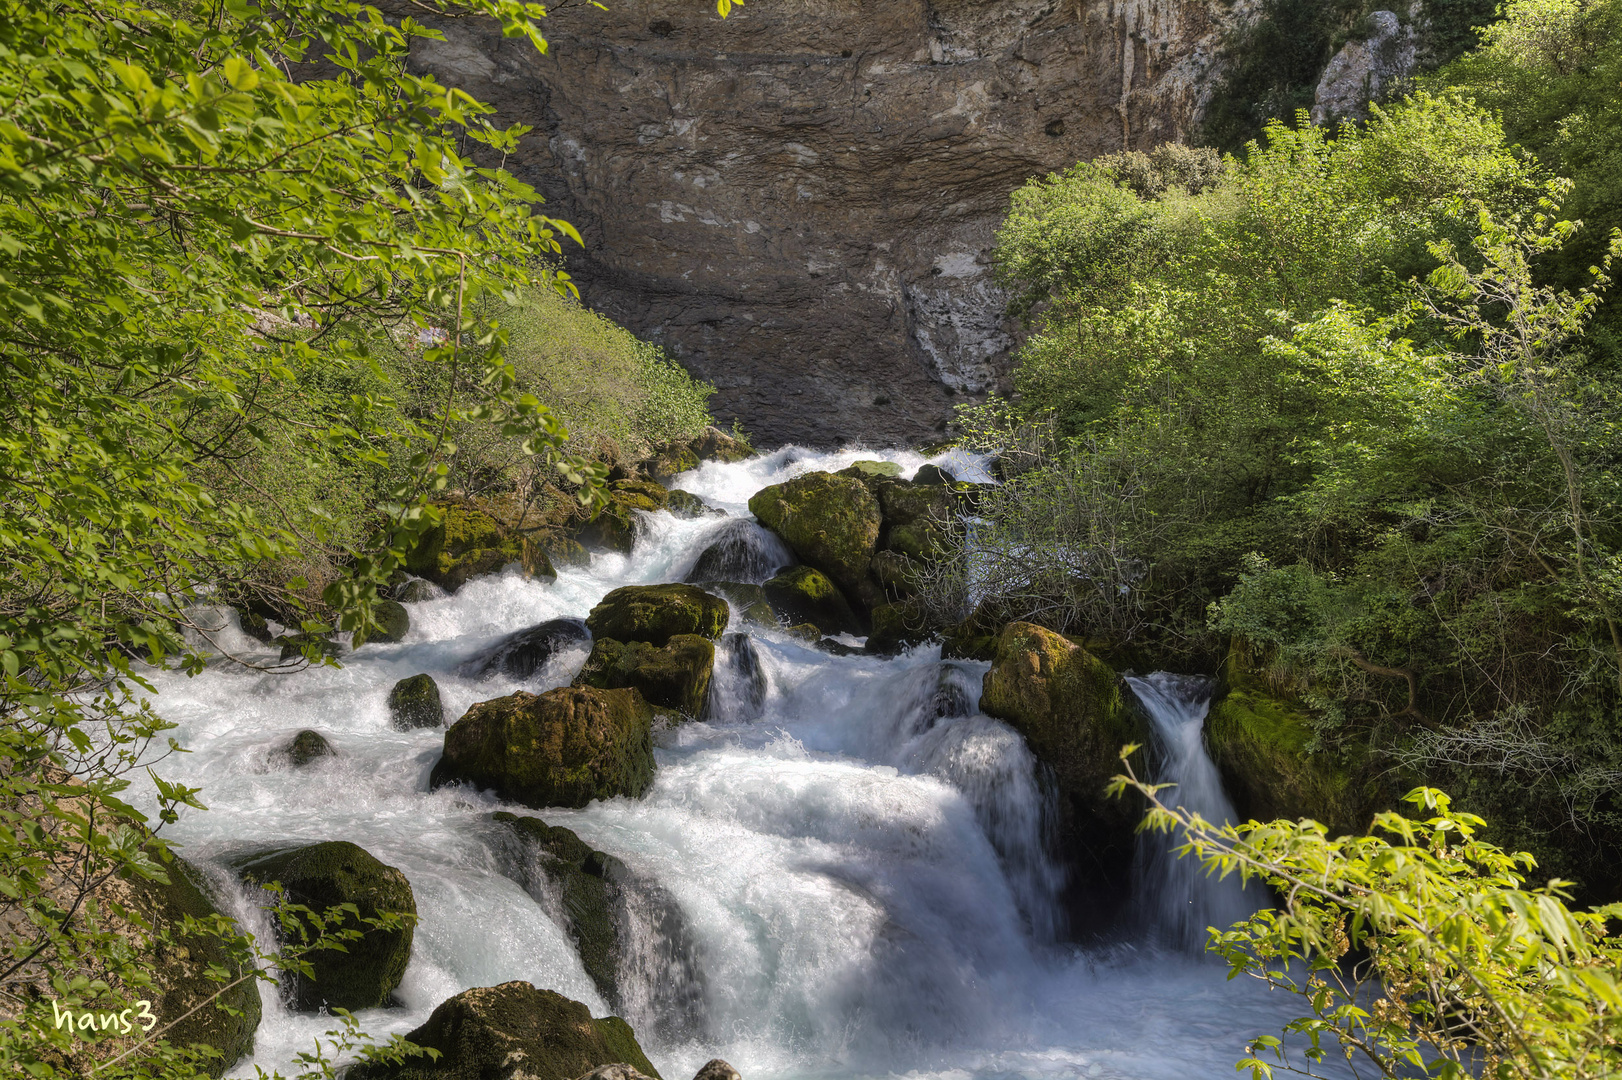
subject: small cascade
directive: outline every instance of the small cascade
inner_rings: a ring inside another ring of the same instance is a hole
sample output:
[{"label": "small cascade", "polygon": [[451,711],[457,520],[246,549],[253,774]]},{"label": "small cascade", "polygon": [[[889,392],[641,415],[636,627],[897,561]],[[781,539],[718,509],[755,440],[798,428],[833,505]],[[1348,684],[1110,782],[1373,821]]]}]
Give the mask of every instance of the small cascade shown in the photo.
[{"label": "small cascade", "polygon": [[796,563],[793,554],[779,537],[752,521],[733,518],[719,527],[710,542],[684,577],[685,581],[694,583],[729,582],[760,584],[775,576],[780,569]]},{"label": "small cascade", "polygon": [[[1210,925],[1224,928],[1249,916],[1260,906],[1254,890],[1246,889],[1236,875],[1224,878],[1208,875],[1197,857],[1177,857],[1176,849],[1182,841],[1181,834],[1145,834],[1140,843],[1138,889],[1151,932],[1164,943],[1187,953],[1203,954]],[[1211,679],[1160,672],[1144,677],[1126,678],[1148,715],[1160,762],[1155,781],[1177,785],[1161,795],[1171,806],[1186,808],[1217,824],[1236,821],[1238,816],[1222,787],[1220,775],[1206,751],[1202,736],[1213,687]]]},{"label": "small cascade", "polygon": [[746,723],[758,719],[763,712],[769,686],[768,677],[759,654],[750,635],[743,633],[729,633],[724,635],[716,650],[715,664],[703,719],[720,724]]}]

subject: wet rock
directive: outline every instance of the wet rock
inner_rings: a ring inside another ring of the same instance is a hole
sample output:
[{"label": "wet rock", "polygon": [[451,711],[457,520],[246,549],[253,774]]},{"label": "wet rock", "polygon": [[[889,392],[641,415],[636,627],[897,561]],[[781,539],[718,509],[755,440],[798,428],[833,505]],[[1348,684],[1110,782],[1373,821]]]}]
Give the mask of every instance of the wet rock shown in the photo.
[{"label": "wet rock", "polygon": [[867,575],[869,564],[878,542],[882,518],[879,503],[862,480],[818,471],[760,490],[750,499],[749,508],[759,521],[783,538],[804,563],[825,573],[849,597],[861,598],[869,589]]},{"label": "wet rock", "polygon": [[1085,649],[1054,632],[1027,622],[1012,622],[999,634],[994,663],[983,679],[980,708],[989,715],[1004,720],[1023,735],[1034,755],[1052,769],[1059,789],[1073,809],[1078,826],[1092,838],[1095,853],[1106,848],[1115,859],[1129,862],[1135,828],[1142,814],[1142,806],[1127,799],[1109,798],[1104,791],[1111,777],[1120,772],[1119,752],[1126,743],[1146,744],[1150,737],[1142,716],[1124,702],[1118,675]]},{"label": "wet rock", "polygon": [[870,572],[873,578],[883,589],[886,595],[895,598],[904,598],[912,595],[917,591],[919,576],[919,563],[898,551],[882,550],[875,553],[870,566]]},{"label": "wet rock", "polygon": [[912,479],[913,483],[918,485],[933,486],[940,485],[951,486],[957,483],[956,478],[950,473],[933,463],[927,463],[919,467]]},{"label": "wet rock", "polygon": [[318,950],[306,956],[313,969],[314,979],[295,973],[284,974],[284,985],[294,1007],[306,1011],[326,1006],[353,1010],[384,1006],[399,985],[410,958],[417,905],[409,883],[402,871],[384,864],[355,844],[344,841],[329,841],[256,856],[237,865],[245,880],[262,885],[277,881],[284,887],[286,899],[320,914],[341,904],[354,904],[362,920],[392,913],[410,916],[397,931],[368,927],[346,915],[338,926],[365,931],[361,939],[344,942],[344,951]]},{"label": "wet rock", "polygon": [[822,634],[861,633],[864,628],[843,594],[828,576],[809,566],[797,566],[767,581],[762,587],[765,596],[778,618],[790,625],[811,624]]},{"label": "wet rock", "polygon": [[681,473],[696,469],[701,463],[696,453],[686,445],[668,446],[645,464],[648,472],[655,480],[668,481]]},{"label": "wet rock", "polygon": [[407,569],[451,592],[475,577],[498,572],[516,562],[526,575],[534,578],[555,579],[556,573],[546,552],[537,544],[514,535],[489,515],[473,506],[453,503],[441,505],[442,523],[425,533],[405,560]]},{"label": "wet rock", "polygon": [[404,731],[422,728],[437,728],[442,726],[444,718],[439,688],[430,675],[423,673],[399,681],[391,690],[387,702],[392,726],[395,730]]},{"label": "wet rock", "polygon": [[701,461],[711,461],[729,463],[745,460],[754,456],[754,452],[748,444],[712,425],[705,428],[703,432],[689,444],[690,448]]},{"label": "wet rock", "polygon": [[561,910],[548,913],[558,916],[574,943],[584,968],[605,1000],[617,1009],[621,1000],[618,978],[621,951],[620,928],[614,917],[620,890],[631,881],[631,873],[620,860],[591,848],[569,829],[550,825],[538,818],[497,811],[490,819],[506,828],[518,843],[517,876],[526,889],[546,900],[555,900]]},{"label": "wet rock", "polygon": [[726,627],[730,614],[725,600],[688,584],[621,587],[610,592],[588,615],[586,623],[593,635],[623,641],[642,641],[662,646],[675,634],[694,634],[713,640],[719,637]]},{"label": "wet rock", "polygon": [[915,560],[926,561],[937,557],[942,551],[946,538],[946,529],[956,514],[955,495],[949,488],[903,481],[890,481],[873,485],[883,514],[880,547],[897,552]]},{"label": "wet rock", "polygon": [[763,626],[774,627],[781,625],[769,602],[761,585],[738,582],[720,581],[706,583],[708,587],[726,598],[739,619]]},{"label": "wet rock", "polygon": [[236,608],[239,626],[246,635],[262,643],[269,644],[276,637],[269,625],[269,621],[264,613],[248,608]]},{"label": "wet rock", "polygon": [[738,1071],[725,1060],[716,1058],[709,1061],[698,1070],[692,1080],[742,1080],[741,1076]]},{"label": "wet rock", "polygon": [[409,614],[403,604],[396,600],[384,599],[378,601],[374,609],[374,616],[379,626],[369,636],[357,632],[351,646],[357,648],[368,642],[397,643],[403,639],[410,630],[410,619]]},{"label": "wet rock", "polygon": [[352,1067],[346,1080],[573,1080],[601,1066],[624,1063],[657,1080],[659,1075],[641,1049],[629,1025],[617,1017],[593,1019],[586,1005],[516,980],[493,987],[468,989],[440,1004],[425,1023],[405,1036],[409,1042],[439,1051],[438,1059],[413,1058],[400,1065],[365,1064]]},{"label": "wet rock", "polygon": [[983,608],[977,607],[967,618],[943,631],[942,659],[994,660],[996,656],[997,641],[1005,622]]},{"label": "wet rock", "polygon": [[675,710],[689,719],[701,716],[710,690],[715,658],[715,646],[706,638],[690,634],[675,634],[662,646],[640,641],[624,642],[604,637],[595,639],[591,654],[575,680],[575,685],[611,689],[635,688],[651,706]]},{"label": "wet rock", "polygon": [[715,672],[703,719],[721,723],[742,723],[757,719],[763,714],[768,688],[768,679],[763,663],[750,635],[741,633],[730,633],[724,636],[717,652]]},{"label": "wet rock", "polygon": [[463,663],[458,670],[463,677],[482,678],[498,673],[517,679],[528,679],[541,669],[559,651],[590,642],[591,635],[584,620],[569,618],[551,620],[516,632],[500,640],[486,652]]},{"label": "wet rock", "polygon": [[594,799],[620,795],[641,796],[653,779],[652,709],[637,690],[566,687],[538,695],[521,692],[475,705],[446,732],[444,755],[430,773],[430,788],[461,781],[494,791],[500,798],[532,807],[582,807]]},{"label": "wet rock", "polygon": [[543,546],[554,564],[574,568],[583,568],[591,566],[592,556],[587,547],[576,539],[566,536],[554,536],[544,541]]},{"label": "wet rock", "polygon": [[335,752],[326,738],[314,730],[306,729],[299,732],[278,753],[295,767],[302,767],[320,758],[335,756]]},{"label": "wet rock", "polygon": [[750,520],[734,519],[721,527],[684,578],[688,583],[704,583],[726,581],[761,584],[795,561],[792,553],[779,537]]},{"label": "wet rock", "polygon": [[421,577],[410,577],[394,588],[394,598],[402,603],[419,603],[444,597],[447,593],[431,582]]},{"label": "wet rock", "polygon": [[869,477],[899,477],[902,471],[901,466],[895,462],[876,460],[858,460],[839,472],[837,475],[860,478]]},{"label": "wet rock", "polygon": [[[209,1076],[219,1077],[251,1051],[263,1006],[258,982],[250,978],[222,992],[213,1004],[208,1003],[225,983],[208,977],[211,967],[225,973],[227,983],[242,974],[220,938],[206,933],[188,934],[181,930],[186,917],[207,921],[221,914],[205,889],[206,879],[199,870],[179,858],[152,851],[153,859],[163,865],[167,883],[132,877],[113,877],[94,890],[105,914],[107,928],[137,943],[150,940],[154,946],[143,950],[143,970],[152,980],[148,987],[124,987],[114,978],[112,996],[128,1001],[146,997],[152,1001],[151,1009],[163,1023],[178,1021],[164,1035],[176,1048],[204,1044],[220,1051],[222,1056],[198,1066]],[[136,914],[147,924],[144,928],[126,920],[118,909]]]},{"label": "wet rock", "polygon": [[725,516],[725,511],[711,506],[698,496],[679,489],[673,489],[669,493],[666,509],[678,518],[693,519],[709,516]]},{"label": "wet rock", "polygon": [[878,605],[871,610],[872,629],[867,639],[866,650],[882,655],[893,655],[908,647],[933,639],[935,628],[924,609],[914,602],[898,602]]},{"label": "wet rock", "polygon": [[652,1080],[633,1066],[626,1063],[615,1063],[597,1067],[576,1080]]},{"label": "wet rock", "polygon": [[337,658],[343,651],[342,647],[337,641],[318,635],[300,633],[281,636],[275,640],[281,643],[279,663],[285,664],[303,657],[318,664],[323,657]]}]

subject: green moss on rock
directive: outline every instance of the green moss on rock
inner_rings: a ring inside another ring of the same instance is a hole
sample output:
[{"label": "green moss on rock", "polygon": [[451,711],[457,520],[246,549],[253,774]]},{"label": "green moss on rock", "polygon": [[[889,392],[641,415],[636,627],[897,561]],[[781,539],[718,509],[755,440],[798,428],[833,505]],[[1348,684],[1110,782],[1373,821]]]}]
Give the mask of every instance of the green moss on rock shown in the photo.
[{"label": "green moss on rock", "polygon": [[[631,878],[628,870],[620,860],[590,847],[569,829],[550,825],[538,818],[497,811],[491,820],[511,830],[538,871],[546,877],[561,901],[568,935],[573,939],[583,966],[605,1001],[619,1002],[618,968],[621,952],[620,929],[615,920],[616,891]],[[525,880],[526,887],[535,888],[539,883]]]},{"label": "green moss on rock", "polygon": [[908,647],[932,640],[935,630],[924,610],[916,603],[904,601],[878,605],[871,610],[872,628],[865,645],[868,651],[885,655],[897,653]]},{"label": "green moss on rock", "polygon": [[429,674],[422,673],[397,682],[390,692],[387,702],[392,726],[397,730],[404,731],[421,728],[437,728],[442,726],[444,721],[443,708],[438,685]]},{"label": "green moss on rock", "polygon": [[867,477],[891,477],[898,478],[902,472],[902,468],[898,463],[879,460],[860,460],[841,470],[836,475],[855,477],[859,479]]},{"label": "green moss on rock", "polygon": [[879,538],[882,519],[879,503],[862,480],[818,471],[760,490],[750,499],[749,508],[760,522],[783,538],[803,562],[825,573],[848,596],[860,598],[870,589],[866,575]]},{"label": "green moss on rock", "polygon": [[691,634],[675,634],[662,647],[641,641],[624,642],[602,637],[595,639],[591,654],[575,680],[575,685],[611,689],[636,688],[652,706],[672,709],[689,718],[701,716],[708,695],[714,667],[715,647],[707,638]]},{"label": "green moss on rock", "polygon": [[724,597],[740,620],[754,623],[763,626],[776,627],[781,624],[766,596],[763,586],[754,584],[729,581],[705,583]]},{"label": "green moss on rock", "polygon": [[518,562],[527,576],[555,580],[556,573],[545,550],[535,543],[513,535],[488,514],[472,506],[453,503],[440,506],[442,522],[424,535],[405,561],[407,569],[453,592],[472,578],[498,572],[511,563]]},{"label": "green moss on rock", "polygon": [[789,569],[769,580],[761,588],[773,611],[780,620],[790,625],[812,624],[823,634],[860,633],[865,629],[846,598],[828,576],[810,566],[797,566]]},{"label": "green moss on rock", "polygon": [[1149,735],[1141,715],[1123,700],[1119,676],[1102,661],[1061,635],[1031,623],[1012,622],[998,636],[994,663],[983,679],[980,707],[984,712],[1007,722],[1023,735],[1035,756],[1052,769],[1058,785],[1100,845],[1129,858],[1134,832],[1143,811],[1139,803],[1105,796],[1110,778],[1120,772],[1119,752],[1126,743],[1146,744]]},{"label": "green moss on rock", "polygon": [[307,729],[298,732],[290,742],[283,748],[282,753],[293,766],[302,767],[320,758],[334,755],[334,751],[327,740],[320,733]]},{"label": "green moss on rock", "polygon": [[355,648],[367,642],[397,643],[403,639],[410,630],[410,619],[408,611],[400,602],[389,598],[378,601],[374,609],[374,616],[379,626],[369,636],[357,632],[352,643]]},{"label": "green moss on rock", "polygon": [[698,496],[679,489],[670,490],[666,509],[677,517],[685,519],[695,519],[703,517],[723,515],[724,512],[707,504]]},{"label": "green moss on rock", "polygon": [[725,600],[692,585],[684,584],[621,587],[610,592],[589,614],[586,622],[594,636],[612,638],[619,641],[641,641],[663,646],[675,634],[694,634],[713,640],[717,639],[726,628],[730,614]]},{"label": "green moss on rock", "polygon": [[309,953],[314,979],[293,972],[286,975],[294,1007],[308,1011],[324,1006],[354,1010],[384,1006],[400,983],[410,959],[417,905],[409,883],[402,871],[384,864],[354,843],[331,841],[280,851],[253,859],[240,866],[245,879],[262,885],[277,881],[286,889],[286,898],[319,914],[340,904],[354,904],[363,920],[394,912],[411,917],[398,931],[367,927],[347,916],[340,927],[365,930],[362,938],[344,943],[344,951],[322,950]]},{"label": "green moss on rock", "polygon": [[493,987],[468,989],[440,1004],[422,1026],[405,1035],[409,1042],[439,1051],[439,1059],[415,1058],[401,1065],[361,1065],[350,1070],[348,1080],[573,1080],[601,1065],[624,1062],[657,1079],[659,1075],[645,1056],[628,1024],[617,1016],[593,1020],[586,1005],[517,980]]},{"label": "green moss on rock", "polygon": [[583,807],[594,799],[641,795],[653,780],[652,709],[637,690],[569,686],[538,695],[521,692],[475,705],[446,732],[444,755],[431,771],[430,787],[461,781],[495,791],[500,798],[532,807]]}]

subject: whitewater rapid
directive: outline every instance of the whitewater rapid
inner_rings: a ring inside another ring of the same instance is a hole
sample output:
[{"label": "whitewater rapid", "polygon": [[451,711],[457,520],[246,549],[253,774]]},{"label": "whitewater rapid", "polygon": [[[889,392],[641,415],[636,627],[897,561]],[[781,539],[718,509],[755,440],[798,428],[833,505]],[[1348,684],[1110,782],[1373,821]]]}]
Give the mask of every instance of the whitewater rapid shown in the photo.
[{"label": "whitewater rapid", "polygon": [[[589,569],[561,570],[555,583],[532,582],[512,573],[472,581],[452,596],[410,604],[411,631],[400,644],[369,644],[342,657],[343,666],[272,676],[220,661],[198,676],[158,673],[156,703],[187,752],[161,762],[160,775],[201,788],[207,812],[187,811],[165,833],[211,875],[226,908],[266,941],[269,927],[224,868],[232,854],[276,844],[348,839],[408,875],[421,920],[396,1007],[357,1014],[372,1035],[409,1032],[443,1000],[466,988],[522,979],[607,1011],[563,931],[502,867],[487,814],[505,808],[567,827],[660,885],[680,907],[702,996],[701,1021],[684,1031],[660,1033],[657,986],[631,987],[625,1013],[666,1080],[681,1080],[710,1057],[725,1057],[749,1080],[900,1076],[920,1079],[1100,1077],[1157,1080],[1229,1077],[1248,1037],[1276,1033],[1291,1003],[1196,957],[1156,945],[1154,934],[1091,951],[1057,943],[1060,874],[1044,844],[1047,806],[1024,740],[976,709],[984,663],[943,661],[934,645],[891,659],[828,656],[785,634],[748,626],[768,687],[759,711],[720,709],[659,736],[656,780],[644,798],[599,801],[582,810],[527,810],[457,786],[429,792],[427,775],[442,751],[443,730],[392,731],[384,699],[395,681],[425,671],[437,679],[450,721],[478,700],[567,684],[586,650],[566,652],[529,680],[462,678],[456,668],[505,634],[555,617],[583,617],[612,587],[680,580],[727,518],[680,519],[663,512],[646,515],[632,555],[598,554]],[[926,459],[906,452],[815,453],[791,447],[736,465],[707,464],[673,482],[738,518],[755,490],[813,469],[837,470],[860,458],[886,457],[911,475]],[[290,1014],[269,990],[255,1052],[228,1075],[252,1077],[256,1066],[290,1073],[294,1056],[335,1025],[330,1017]],[[322,732],[337,755],[296,770],[274,754],[304,727]],[[240,655],[268,657],[267,648],[228,628],[221,643]],[[972,458],[931,458],[966,479],[984,479]]]}]

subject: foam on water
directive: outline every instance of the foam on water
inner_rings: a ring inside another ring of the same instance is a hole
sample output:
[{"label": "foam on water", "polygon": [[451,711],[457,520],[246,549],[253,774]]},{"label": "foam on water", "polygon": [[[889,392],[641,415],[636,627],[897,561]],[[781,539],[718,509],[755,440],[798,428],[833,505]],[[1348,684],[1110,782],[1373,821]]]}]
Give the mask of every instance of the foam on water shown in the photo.
[{"label": "foam on water", "polygon": [[[1107,955],[1061,946],[1057,898],[1064,876],[1048,852],[1049,807],[1023,739],[976,709],[984,664],[940,661],[938,647],[920,647],[894,659],[828,656],[786,635],[752,629],[747,660],[733,660],[739,641],[723,647],[716,694],[756,694],[749,707],[720,707],[661,736],[656,779],[647,796],[540,814],[622,860],[681,912],[681,949],[702,1014],[695,1025],[661,1023],[659,980],[672,977],[658,911],[631,918],[642,935],[624,1008],[654,1063],[672,1080],[721,1055],[753,1080],[823,1077],[1114,1077],[1162,1080],[1229,1076],[1247,1035],[1276,1032],[1285,1003],[1183,956],[1124,945]],[[197,677],[160,673],[158,704],[189,752],[161,764],[164,776],[202,787],[208,812],[187,812],[169,833],[214,874],[230,909],[263,938],[264,919],[223,868],[231,854],[272,844],[347,838],[408,875],[421,917],[398,1007],[359,1014],[374,1035],[410,1031],[443,999],[465,988],[520,978],[606,1010],[566,936],[536,899],[503,873],[486,817],[500,802],[460,788],[426,790],[444,732],[391,730],[384,698],[395,681],[425,671],[439,682],[449,721],[480,699],[565,684],[584,658],[584,648],[566,650],[529,679],[463,677],[458,667],[505,634],[557,617],[581,617],[614,586],[679,579],[727,521],[646,515],[632,556],[598,555],[588,570],[565,570],[549,585],[507,574],[473,581],[452,596],[411,604],[412,630],[399,645],[368,645],[343,657],[344,667],[269,676],[219,662]],[[860,449],[825,455],[793,447],[734,465],[705,464],[674,483],[744,518],[749,495],[768,483],[878,455]],[[230,1075],[288,1067],[333,1021],[289,1012],[270,996],[254,1054]],[[274,751],[305,727],[323,732],[338,753],[300,771],[275,763]],[[961,478],[987,480],[982,462],[962,456],[935,459]],[[909,475],[926,459],[914,453],[884,453]],[[220,641],[237,651],[261,647],[229,628]]]}]

